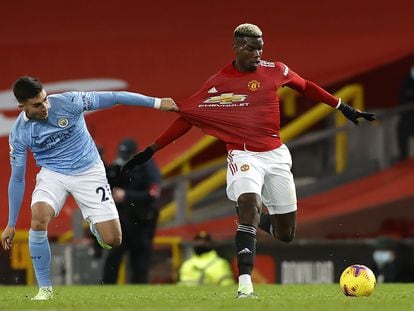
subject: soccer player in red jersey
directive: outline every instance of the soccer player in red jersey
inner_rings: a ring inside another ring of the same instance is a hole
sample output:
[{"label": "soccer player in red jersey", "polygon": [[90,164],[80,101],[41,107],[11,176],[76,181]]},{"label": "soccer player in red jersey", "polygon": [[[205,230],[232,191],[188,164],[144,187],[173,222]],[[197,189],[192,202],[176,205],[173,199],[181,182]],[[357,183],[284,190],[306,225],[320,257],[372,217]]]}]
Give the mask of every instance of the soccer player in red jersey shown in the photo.
[{"label": "soccer player in red jersey", "polygon": [[263,203],[269,211],[267,231],[275,237],[284,242],[291,242],[295,236],[297,203],[294,180],[291,172],[292,160],[287,146],[282,143],[279,133],[280,127],[280,115],[279,100],[276,90],[280,87],[287,86],[296,90],[307,98],[325,103],[339,110],[349,119],[357,125],[359,117],[371,121],[375,119],[374,114],[359,111],[349,106],[314,83],[303,78],[281,62],[270,62],[261,60],[263,48],[262,31],[254,24],[242,24],[235,28],[233,50],[236,56],[234,61],[207,80],[200,90],[189,98],[178,103],[180,117],[151,145],[142,152],[137,154],[124,166],[124,170],[128,170],[146,161],[156,152],[187,132],[193,126],[197,126],[206,133],[226,142],[228,153],[227,186],[227,195],[229,199],[236,202],[239,220],[235,240],[238,261],[239,283],[237,298],[257,298],[253,291],[251,276],[256,251],[256,231],[258,227]]}]

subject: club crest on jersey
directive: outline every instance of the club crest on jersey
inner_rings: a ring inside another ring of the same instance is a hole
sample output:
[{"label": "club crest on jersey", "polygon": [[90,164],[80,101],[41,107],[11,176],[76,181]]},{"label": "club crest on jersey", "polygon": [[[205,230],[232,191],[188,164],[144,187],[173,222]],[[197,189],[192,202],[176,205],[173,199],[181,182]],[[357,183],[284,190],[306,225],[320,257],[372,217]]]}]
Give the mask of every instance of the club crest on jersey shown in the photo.
[{"label": "club crest on jersey", "polygon": [[242,172],[248,171],[250,167],[249,166],[248,164],[243,164],[240,169]]},{"label": "club crest on jersey", "polygon": [[255,91],[259,89],[261,85],[259,81],[255,80],[253,80],[248,82],[248,89],[251,91]]},{"label": "club crest on jersey", "polygon": [[58,122],[58,125],[59,127],[64,128],[68,126],[69,122],[67,118],[59,118],[57,124]]}]

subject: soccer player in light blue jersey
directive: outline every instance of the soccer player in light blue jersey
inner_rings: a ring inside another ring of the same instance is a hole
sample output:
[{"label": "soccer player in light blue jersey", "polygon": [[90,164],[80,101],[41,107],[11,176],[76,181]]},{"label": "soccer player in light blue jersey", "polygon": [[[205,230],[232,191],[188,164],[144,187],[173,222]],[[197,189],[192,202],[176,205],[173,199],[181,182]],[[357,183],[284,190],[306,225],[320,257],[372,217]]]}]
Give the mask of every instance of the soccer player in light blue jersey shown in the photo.
[{"label": "soccer player in light blue jersey", "polygon": [[50,269],[51,256],[47,233],[48,226],[52,219],[58,215],[62,208],[68,195],[72,195],[80,208],[83,216],[102,247],[107,248],[120,245],[122,237],[118,213],[111,194],[103,165],[94,142],[87,129],[83,112],[93,110],[108,108],[118,104],[141,106],[177,112],[178,108],[172,98],[156,98],[129,92],[67,92],[48,96],[40,81],[32,77],[25,76],[18,79],[13,86],[13,92],[22,110],[15,123],[9,136],[11,169],[11,176],[9,184],[9,214],[8,223],[2,235],[2,245],[5,250],[10,250],[15,233],[15,228],[25,189],[25,175],[27,148],[33,153],[37,165],[41,168],[36,178],[36,185],[32,195],[31,210],[32,214],[29,235],[29,248],[40,292],[31,300],[47,300],[53,297]]}]

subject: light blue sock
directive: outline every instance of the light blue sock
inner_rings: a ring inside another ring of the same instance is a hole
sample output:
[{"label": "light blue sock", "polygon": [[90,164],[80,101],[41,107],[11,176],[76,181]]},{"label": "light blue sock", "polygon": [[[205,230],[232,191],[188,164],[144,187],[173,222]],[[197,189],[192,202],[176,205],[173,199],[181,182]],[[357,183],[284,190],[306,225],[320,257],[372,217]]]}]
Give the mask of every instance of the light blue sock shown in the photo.
[{"label": "light blue sock", "polygon": [[29,235],[29,248],[31,257],[39,287],[52,286],[50,273],[51,255],[49,243],[47,235],[47,231],[35,231],[30,228]]}]

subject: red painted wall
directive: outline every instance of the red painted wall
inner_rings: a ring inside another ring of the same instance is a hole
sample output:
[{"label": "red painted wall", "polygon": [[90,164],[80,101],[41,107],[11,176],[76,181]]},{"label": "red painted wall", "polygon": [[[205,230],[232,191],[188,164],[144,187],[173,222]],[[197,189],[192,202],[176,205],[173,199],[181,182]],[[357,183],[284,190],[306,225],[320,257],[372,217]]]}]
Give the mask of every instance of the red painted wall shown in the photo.
[{"label": "red painted wall", "polygon": [[[327,4],[324,0],[308,1],[287,1],[283,2],[267,0],[258,2],[244,0],[234,1],[154,1],[146,2],[127,0],[112,2],[74,0],[65,2],[47,0],[40,2],[9,1],[2,3],[0,13],[0,91],[8,90],[17,77],[26,74],[37,76],[45,83],[72,79],[93,78],[116,78],[129,82],[128,90],[159,96],[171,96],[178,99],[189,95],[197,89],[206,78],[232,60],[232,31],[237,24],[247,21],[257,23],[264,31],[265,48],[264,59],[284,61],[305,77],[326,86],[345,81],[382,64],[391,63],[414,52],[414,20],[412,16],[414,5],[412,1],[400,1],[397,7],[390,1],[338,1]],[[148,144],[175,118],[175,114],[124,107],[119,107],[87,116],[88,125],[93,136],[106,150],[107,160],[113,159],[118,141],[127,135],[139,140],[142,145]],[[0,138],[0,215],[0,229],[6,225],[7,203],[7,188],[9,173],[7,136]],[[161,166],[174,158],[202,135],[197,129],[165,151],[161,152],[156,158]],[[36,170],[31,160],[28,167],[26,194],[18,227],[27,228],[29,221],[29,203]],[[59,234],[71,226],[64,212],[51,229],[51,234]],[[372,100],[368,106],[375,107],[388,104]],[[18,112],[4,112],[0,101],[0,114],[10,116]]]}]

